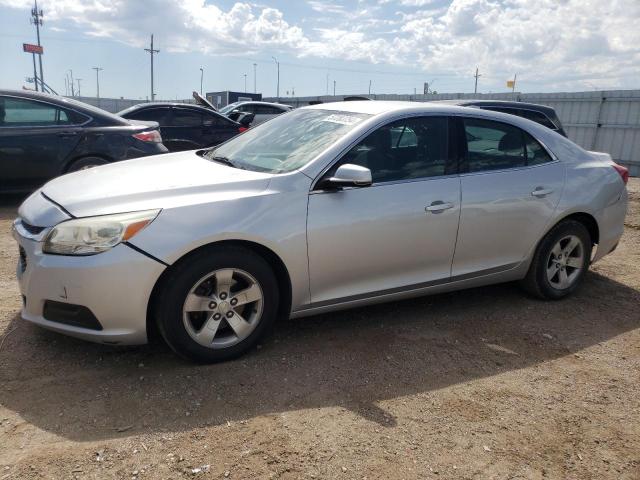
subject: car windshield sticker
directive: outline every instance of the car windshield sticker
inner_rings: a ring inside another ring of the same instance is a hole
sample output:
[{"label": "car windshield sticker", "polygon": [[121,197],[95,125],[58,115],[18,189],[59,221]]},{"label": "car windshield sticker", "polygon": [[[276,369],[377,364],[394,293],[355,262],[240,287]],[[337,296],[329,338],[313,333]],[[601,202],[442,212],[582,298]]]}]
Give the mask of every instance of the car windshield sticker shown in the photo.
[{"label": "car windshield sticker", "polygon": [[356,116],[345,114],[332,114],[322,120],[324,121],[346,125],[353,125],[361,121],[362,119]]}]

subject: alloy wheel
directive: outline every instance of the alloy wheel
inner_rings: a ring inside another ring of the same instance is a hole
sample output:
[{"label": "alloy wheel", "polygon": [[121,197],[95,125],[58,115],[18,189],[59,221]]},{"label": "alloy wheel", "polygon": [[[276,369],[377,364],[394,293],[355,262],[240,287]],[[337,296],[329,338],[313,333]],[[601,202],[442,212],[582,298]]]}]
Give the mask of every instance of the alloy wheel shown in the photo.
[{"label": "alloy wheel", "polygon": [[255,330],[261,319],[264,301],[264,296],[261,286],[253,276],[244,270],[233,268],[216,270],[206,275],[196,282],[189,292],[183,304],[183,320],[185,328],[192,339],[199,344],[208,348],[217,349],[227,348],[237,344],[245,339]]},{"label": "alloy wheel", "polygon": [[559,240],[554,246],[550,253],[547,263],[546,273],[548,280],[552,287],[562,290],[569,288],[579,278],[580,273],[584,266],[584,259],[585,251],[583,243],[580,238],[574,235],[567,235]]}]

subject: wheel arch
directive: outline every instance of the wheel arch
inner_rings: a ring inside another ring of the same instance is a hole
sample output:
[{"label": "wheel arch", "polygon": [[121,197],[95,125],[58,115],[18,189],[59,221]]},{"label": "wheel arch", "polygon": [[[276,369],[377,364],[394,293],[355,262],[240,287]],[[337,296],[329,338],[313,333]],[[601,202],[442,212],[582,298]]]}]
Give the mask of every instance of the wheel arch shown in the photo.
[{"label": "wheel arch", "polygon": [[292,287],[289,272],[281,258],[271,249],[257,242],[246,240],[219,240],[198,247],[186,253],[164,270],[156,282],[153,288],[147,304],[147,312],[146,323],[147,335],[150,339],[159,337],[155,320],[155,311],[154,311],[159,293],[164,282],[174,267],[186,259],[203,251],[204,250],[218,248],[224,246],[234,246],[244,248],[250,250],[259,255],[266,260],[273,269],[277,279],[280,292],[280,303],[278,307],[278,318],[288,317],[291,311],[292,293]]},{"label": "wheel arch", "polygon": [[595,217],[589,213],[583,212],[575,212],[565,216],[556,222],[551,228],[560,223],[567,220],[573,220],[583,224],[589,233],[593,245],[599,244],[600,235],[599,226],[597,221]]},{"label": "wheel arch", "polygon": [[64,166],[63,173],[68,173],[72,165],[76,162],[85,158],[92,157],[99,158],[103,160],[108,163],[112,163],[113,161],[111,158],[103,154],[85,153],[76,156],[68,160]]}]

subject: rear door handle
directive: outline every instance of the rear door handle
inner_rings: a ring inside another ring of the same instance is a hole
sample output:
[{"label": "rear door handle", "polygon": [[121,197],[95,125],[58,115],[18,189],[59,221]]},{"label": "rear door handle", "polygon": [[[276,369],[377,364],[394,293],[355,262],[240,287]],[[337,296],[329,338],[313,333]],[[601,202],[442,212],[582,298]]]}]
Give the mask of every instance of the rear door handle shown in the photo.
[{"label": "rear door handle", "polygon": [[75,131],[64,131],[66,132],[62,132],[58,133],[58,136],[61,137],[68,137],[77,136],[79,132]]},{"label": "rear door handle", "polygon": [[424,208],[427,213],[439,213],[448,209],[450,209],[454,207],[455,206],[451,203],[440,201],[435,201],[430,205]]},{"label": "rear door handle", "polygon": [[531,195],[539,198],[550,194],[554,192],[553,191],[552,189],[546,189],[542,187],[537,187],[532,193],[531,191]]}]

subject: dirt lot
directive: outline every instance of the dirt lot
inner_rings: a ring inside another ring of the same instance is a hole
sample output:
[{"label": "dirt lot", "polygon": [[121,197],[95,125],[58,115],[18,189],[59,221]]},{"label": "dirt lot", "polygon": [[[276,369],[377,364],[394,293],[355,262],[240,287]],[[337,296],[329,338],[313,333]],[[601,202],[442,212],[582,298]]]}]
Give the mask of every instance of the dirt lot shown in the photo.
[{"label": "dirt lot", "polygon": [[640,180],[630,182],[631,202],[624,238],[617,252],[596,265],[578,295],[564,301],[547,303],[528,298],[512,285],[501,285],[281,323],[271,337],[259,349],[240,360],[212,366],[196,366],[180,361],[162,345],[122,349],[84,343],[36,328],[18,319],[20,300],[14,274],[17,250],[8,231],[18,200],[5,200],[0,210],[0,418],[0,480],[18,478],[362,478],[640,479]]}]

